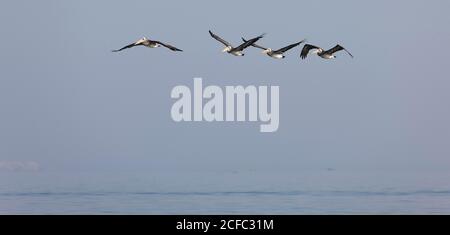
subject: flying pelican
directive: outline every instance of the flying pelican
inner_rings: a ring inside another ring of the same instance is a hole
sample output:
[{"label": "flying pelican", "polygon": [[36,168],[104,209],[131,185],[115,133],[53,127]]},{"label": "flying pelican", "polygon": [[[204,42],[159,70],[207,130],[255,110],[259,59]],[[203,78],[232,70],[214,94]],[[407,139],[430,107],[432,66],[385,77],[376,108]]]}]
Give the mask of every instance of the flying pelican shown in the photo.
[{"label": "flying pelican", "polygon": [[343,47],[339,45],[339,44],[332,48],[326,51],[323,49],[314,45],[306,44],[302,49],[300,57],[303,59],[305,59],[310,51],[312,50],[312,53],[317,55],[325,59],[331,59],[336,58],[335,53],[342,50],[346,51],[353,59],[353,55]]},{"label": "flying pelican", "polygon": [[145,46],[151,48],[156,48],[162,46],[163,46],[173,51],[182,51],[182,50],[170,45],[163,43],[159,41],[155,41],[148,39],[145,37],[143,37],[143,38],[137,41],[118,50],[114,50],[111,52],[119,52],[123,50],[131,48],[137,46]]},{"label": "flying pelican", "polygon": [[[267,48],[254,44],[252,46],[263,50],[262,53],[267,55],[271,57],[276,59],[280,59],[285,58],[285,57],[284,53],[293,48],[298,46],[302,43],[306,41],[304,40],[301,41],[287,46],[277,50],[272,50],[271,48]],[[241,39],[245,42],[247,42],[247,40],[243,38]]]},{"label": "flying pelican", "polygon": [[236,56],[244,56],[243,50],[248,47],[252,45],[259,40],[264,37],[265,34],[263,34],[255,38],[249,40],[245,42],[239,46],[238,47],[234,47],[229,43],[221,38],[210,31],[209,32],[211,36],[212,37],[226,46],[223,50],[223,51]]}]

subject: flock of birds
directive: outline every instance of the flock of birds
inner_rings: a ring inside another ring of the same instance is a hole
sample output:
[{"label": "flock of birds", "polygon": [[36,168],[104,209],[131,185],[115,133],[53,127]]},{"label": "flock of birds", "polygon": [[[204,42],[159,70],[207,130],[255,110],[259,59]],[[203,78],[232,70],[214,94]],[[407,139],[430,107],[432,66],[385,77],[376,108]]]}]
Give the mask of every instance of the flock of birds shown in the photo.
[{"label": "flock of birds", "polygon": [[[264,50],[261,52],[272,58],[279,59],[285,58],[284,53],[306,42],[306,40],[301,41],[284,47],[277,50],[275,50],[261,46],[256,43],[266,35],[264,34],[248,40],[242,37],[242,42],[239,46],[235,47],[231,44],[209,30],[210,36],[221,43],[225,45],[225,47],[222,52],[226,53],[225,52],[235,56],[244,56],[244,50],[250,46]],[[353,59],[353,55],[347,50],[343,47],[338,44],[334,47],[328,50],[324,50],[323,48],[313,45],[309,44],[305,44],[303,48],[300,53],[300,57],[303,59],[307,58],[308,54],[314,54],[324,59],[332,59],[336,58],[335,54],[340,51],[346,51]],[[141,39],[122,48],[117,50],[113,50],[113,52],[119,52],[131,48],[138,46],[143,46],[151,48],[155,48],[163,46],[175,52],[179,52],[184,51],[171,45],[164,43],[160,41],[152,40],[145,37]]]}]

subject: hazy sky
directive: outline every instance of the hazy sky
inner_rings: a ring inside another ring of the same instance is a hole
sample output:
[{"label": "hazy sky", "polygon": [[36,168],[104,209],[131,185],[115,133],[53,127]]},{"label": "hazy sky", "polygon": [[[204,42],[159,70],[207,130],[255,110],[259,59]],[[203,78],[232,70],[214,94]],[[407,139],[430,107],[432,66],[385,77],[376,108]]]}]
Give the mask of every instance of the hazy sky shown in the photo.
[{"label": "hazy sky", "polygon": [[[450,62],[449,1],[261,1],[255,2],[233,1],[27,1],[18,0],[0,2],[0,161],[37,162],[42,171],[61,170],[67,173],[78,170],[115,171],[119,174],[137,170],[170,170],[176,178],[178,170],[227,170],[234,171],[257,170],[262,172],[335,168],[341,170],[367,169],[379,172],[408,170],[421,174],[450,168],[450,81],[448,73]],[[193,77],[202,77],[205,85],[280,85],[280,127],[277,133],[259,133],[259,123],[174,123],[170,116],[171,104],[170,91],[176,85],[187,85],[192,87]],[[208,36],[209,29],[236,45],[242,36],[249,38],[264,33],[268,35],[259,43],[275,49],[306,38],[310,43],[329,48],[339,42],[354,54],[354,60],[342,53],[333,61],[326,61],[316,57],[303,61],[298,57],[300,48],[290,51],[285,60],[274,60],[261,54],[259,49],[249,48],[244,58],[221,53],[222,45]],[[185,50],[182,54],[165,49],[136,48],[116,54],[110,52],[143,36],[167,42]]]}]

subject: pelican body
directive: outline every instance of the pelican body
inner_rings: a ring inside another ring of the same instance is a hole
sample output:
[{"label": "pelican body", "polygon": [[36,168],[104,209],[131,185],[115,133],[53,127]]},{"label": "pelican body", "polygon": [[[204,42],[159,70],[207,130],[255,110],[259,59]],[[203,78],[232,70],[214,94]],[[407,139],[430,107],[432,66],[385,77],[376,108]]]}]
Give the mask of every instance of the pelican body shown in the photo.
[{"label": "pelican body", "polygon": [[220,42],[225,45],[225,47],[222,51],[222,52],[231,54],[235,56],[244,56],[243,50],[252,45],[259,40],[264,37],[264,34],[261,35],[257,37],[251,39],[243,43],[237,47],[233,47],[232,44],[231,44],[213,33],[214,32],[209,31],[209,34],[216,40]]},{"label": "pelican body", "polygon": [[322,58],[325,59],[332,59],[336,58],[335,53],[340,51],[343,50],[346,52],[353,58],[353,55],[347,50],[343,47],[339,45],[339,44],[332,48],[328,50],[324,50],[324,49],[314,45],[306,44],[303,48],[300,57],[303,59],[305,59],[309,53],[317,55]]},{"label": "pelican body", "polygon": [[[262,49],[262,54],[265,54],[275,59],[281,59],[285,58],[285,57],[284,53],[293,48],[298,46],[302,43],[306,41],[304,40],[301,41],[287,46],[277,50],[274,50],[270,48],[266,48],[255,43],[251,46]],[[243,38],[241,39],[245,42],[247,42],[247,40]]]},{"label": "pelican body", "polygon": [[137,41],[122,48],[117,50],[113,50],[113,52],[119,52],[123,50],[138,46],[144,46],[150,48],[157,48],[163,46],[173,51],[182,51],[182,50],[168,44],[163,43],[159,41],[156,41],[148,39],[145,37],[142,38]]}]

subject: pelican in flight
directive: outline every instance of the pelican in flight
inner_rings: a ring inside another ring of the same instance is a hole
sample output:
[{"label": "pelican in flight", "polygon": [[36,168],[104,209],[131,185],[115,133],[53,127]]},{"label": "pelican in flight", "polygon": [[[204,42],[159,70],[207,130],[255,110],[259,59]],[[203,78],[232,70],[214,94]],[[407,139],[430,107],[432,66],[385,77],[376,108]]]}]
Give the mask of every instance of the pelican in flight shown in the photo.
[{"label": "pelican in flight", "polygon": [[156,41],[148,39],[145,37],[143,37],[143,38],[137,41],[122,48],[117,50],[113,50],[112,52],[119,52],[123,50],[138,46],[145,46],[151,48],[156,48],[162,46],[163,46],[173,51],[182,51],[182,50],[168,44],[163,43],[159,41]]},{"label": "pelican in flight", "polygon": [[223,51],[236,56],[244,56],[243,50],[252,45],[259,40],[264,37],[265,34],[263,34],[255,38],[249,40],[245,42],[237,47],[234,47],[229,43],[221,38],[210,31],[209,32],[211,36],[212,37],[226,46],[223,50]]},{"label": "pelican in flight", "polygon": [[332,59],[336,58],[335,53],[340,51],[342,50],[346,51],[353,59],[353,55],[347,50],[343,47],[339,45],[339,44],[332,48],[326,51],[323,49],[314,45],[306,44],[302,49],[300,57],[303,59],[305,59],[311,50],[312,55],[313,54],[315,54],[325,59]]},{"label": "pelican in flight", "polygon": [[[254,44],[252,46],[263,50],[262,53],[267,55],[273,58],[277,59],[281,59],[285,58],[285,57],[284,53],[293,48],[298,46],[302,43],[306,41],[304,40],[303,39],[302,41],[292,44],[277,50],[272,50],[271,48],[267,48]],[[245,42],[247,42],[247,40],[243,38],[241,39]]]}]

